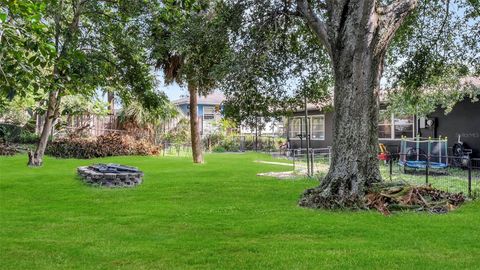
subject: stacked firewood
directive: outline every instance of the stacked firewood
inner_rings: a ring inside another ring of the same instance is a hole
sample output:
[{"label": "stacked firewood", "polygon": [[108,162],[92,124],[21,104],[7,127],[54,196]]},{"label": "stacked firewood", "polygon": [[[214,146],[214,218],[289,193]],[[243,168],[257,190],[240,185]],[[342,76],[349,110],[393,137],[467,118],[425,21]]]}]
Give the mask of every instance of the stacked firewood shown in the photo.
[{"label": "stacked firewood", "polygon": [[430,185],[422,186],[416,186],[403,183],[382,183],[372,188],[365,197],[367,208],[376,209],[385,215],[390,215],[392,211],[406,210],[423,211],[427,211],[433,213],[445,213],[455,209],[465,201],[465,196],[461,193],[451,193],[439,190],[434,188]]}]

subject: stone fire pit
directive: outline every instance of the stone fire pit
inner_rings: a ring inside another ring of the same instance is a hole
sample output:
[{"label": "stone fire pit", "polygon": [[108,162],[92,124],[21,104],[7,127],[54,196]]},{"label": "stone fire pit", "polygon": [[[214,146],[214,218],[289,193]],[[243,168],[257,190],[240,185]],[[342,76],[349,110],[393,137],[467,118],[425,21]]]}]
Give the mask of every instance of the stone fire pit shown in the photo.
[{"label": "stone fire pit", "polygon": [[132,187],[141,184],[143,176],[143,172],[134,167],[127,166],[116,164],[96,164],[88,166],[83,166],[78,168],[77,171],[79,175],[85,182],[89,184],[102,186],[109,187]]}]

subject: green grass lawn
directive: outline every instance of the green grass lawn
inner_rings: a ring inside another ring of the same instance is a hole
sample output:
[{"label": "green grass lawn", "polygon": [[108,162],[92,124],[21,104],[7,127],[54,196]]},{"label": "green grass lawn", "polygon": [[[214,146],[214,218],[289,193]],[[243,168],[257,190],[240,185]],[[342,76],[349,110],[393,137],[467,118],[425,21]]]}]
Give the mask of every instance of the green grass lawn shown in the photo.
[{"label": "green grass lawn", "polygon": [[[297,200],[304,189],[318,185],[314,180],[283,181],[257,177],[255,173],[286,170],[285,166],[257,163],[253,162],[264,157],[259,154],[211,154],[206,156],[206,165],[193,165],[188,157],[120,157],[94,160],[64,160],[48,158],[44,167],[34,169],[26,167],[26,156],[0,157],[0,269],[258,269],[339,269],[352,268],[375,269],[480,269],[480,202],[474,202],[446,215],[436,215],[421,213],[399,213],[386,218],[376,212],[333,212],[298,208]],[[113,162],[136,166],[145,172],[144,183],[135,189],[107,189],[88,187],[76,178],[76,167],[93,162]]]}]

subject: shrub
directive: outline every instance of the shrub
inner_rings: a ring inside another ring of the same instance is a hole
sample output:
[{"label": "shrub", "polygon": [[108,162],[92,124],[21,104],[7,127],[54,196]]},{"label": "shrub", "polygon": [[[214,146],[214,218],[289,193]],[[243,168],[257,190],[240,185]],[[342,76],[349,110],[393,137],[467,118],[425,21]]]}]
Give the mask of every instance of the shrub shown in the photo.
[{"label": "shrub", "polygon": [[235,152],[240,150],[240,146],[238,138],[234,137],[227,137],[223,142],[222,140],[221,146],[227,151],[231,152]]},{"label": "shrub", "polygon": [[0,138],[7,142],[14,143],[30,144],[37,143],[40,137],[26,127],[22,127],[14,125],[8,124],[0,124]]},{"label": "shrub", "polygon": [[11,142],[15,141],[15,139],[19,137],[22,131],[22,127],[10,124],[0,124],[0,138],[7,142]]},{"label": "shrub", "polygon": [[212,151],[214,152],[221,153],[228,151],[223,147],[221,146],[216,146]]},{"label": "shrub", "polygon": [[46,150],[46,153],[53,156],[63,158],[82,158],[86,159],[90,158],[111,156],[132,155],[156,155],[160,153],[160,148],[144,140],[137,140],[130,136],[126,135],[121,135],[117,133],[106,134],[95,138],[79,138],[71,137],[59,139],[49,144]]},{"label": "shrub", "polygon": [[221,145],[222,141],[225,140],[225,136],[221,133],[210,133],[212,134],[207,134],[202,140],[203,145],[205,149],[212,149],[212,152],[217,146]]},{"label": "shrub", "polygon": [[14,142],[24,144],[34,144],[39,142],[40,137],[36,134],[26,130],[22,130],[22,131],[18,137]]}]

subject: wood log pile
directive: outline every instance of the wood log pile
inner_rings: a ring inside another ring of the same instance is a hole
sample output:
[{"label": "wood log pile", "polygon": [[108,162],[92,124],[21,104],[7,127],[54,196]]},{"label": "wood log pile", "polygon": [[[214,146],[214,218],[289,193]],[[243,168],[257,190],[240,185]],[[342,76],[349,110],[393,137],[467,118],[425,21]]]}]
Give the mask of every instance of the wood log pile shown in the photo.
[{"label": "wood log pile", "polygon": [[410,210],[417,211],[427,211],[433,213],[446,213],[459,207],[465,200],[465,196],[461,193],[451,193],[436,189],[430,185],[422,186],[416,186],[407,184],[402,182],[403,183],[382,183],[375,186],[369,191],[365,197],[366,206],[371,209],[376,209],[385,215],[390,215],[394,211]]},{"label": "wood log pile", "polygon": [[15,145],[5,143],[1,142],[0,143],[0,156],[9,156],[14,155],[19,152]]}]

